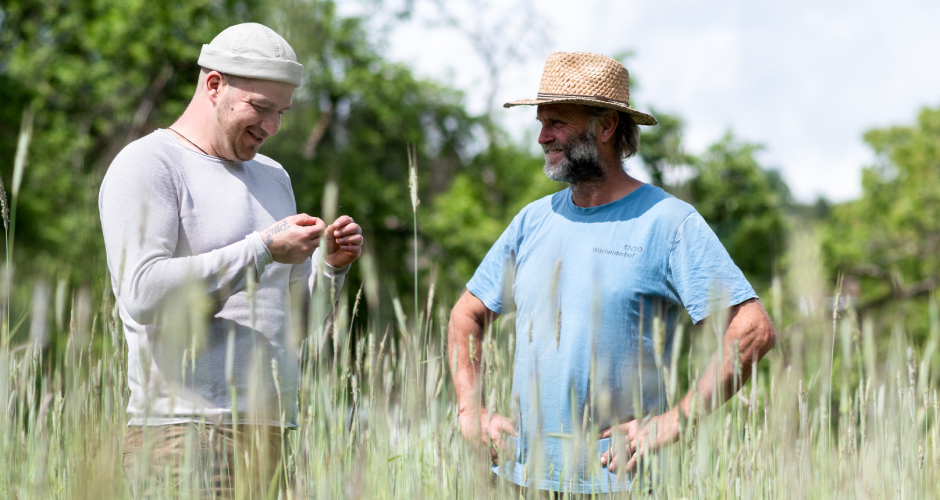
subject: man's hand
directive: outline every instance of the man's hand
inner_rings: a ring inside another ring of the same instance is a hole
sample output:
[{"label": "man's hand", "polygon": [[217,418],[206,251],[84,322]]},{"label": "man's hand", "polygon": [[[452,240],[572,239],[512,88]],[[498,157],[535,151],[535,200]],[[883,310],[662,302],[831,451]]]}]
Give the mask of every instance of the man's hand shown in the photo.
[{"label": "man's hand", "polygon": [[610,449],[601,456],[600,461],[602,466],[606,465],[610,472],[617,472],[618,468],[623,467],[623,471],[630,471],[636,468],[638,458],[645,453],[675,442],[679,437],[677,408],[673,408],[671,411],[649,419],[641,428],[641,421],[633,420],[606,430],[601,433],[601,438],[611,438],[614,433],[624,436],[624,446],[616,446],[612,438]]},{"label": "man's hand", "polygon": [[321,219],[304,214],[298,214],[280,220],[261,233],[262,238],[270,251],[275,262],[290,264],[301,264],[315,251],[319,244],[319,238],[325,227],[325,223]]},{"label": "man's hand", "polygon": [[481,446],[489,446],[491,457],[494,464],[498,462],[498,455],[504,444],[501,437],[503,433],[518,437],[516,430],[511,420],[498,414],[490,415],[486,409],[481,409],[478,420],[476,412],[472,411],[460,412],[461,433],[477,450]]},{"label": "man's hand", "polygon": [[363,240],[361,227],[350,217],[343,214],[325,229],[324,234],[326,245],[326,251],[325,262],[336,268],[346,267],[356,260],[361,255]]},{"label": "man's hand", "polygon": [[[612,442],[611,451],[601,456],[601,465],[606,465],[611,472],[623,467],[627,471],[635,468],[639,456],[679,440],[679,411],[686,417],[693,420],[709,412],[729,399],[750,377],[752,368],[775,344],[775,333],[771,322],[756,297],[729,308],[729,322],[724,337],[722,351],[714,355],[707,370],[677,405],[664,414],[651,418],[644,424],[635,420],[604,431],[600,438],[606,438],[615,433],[625,436],[625,446],[616,448]],[[700,409],[694,416],[691,412],[692,401],[696,396],[700,402]],[[717,394],[720,398],[712,399]]]}]

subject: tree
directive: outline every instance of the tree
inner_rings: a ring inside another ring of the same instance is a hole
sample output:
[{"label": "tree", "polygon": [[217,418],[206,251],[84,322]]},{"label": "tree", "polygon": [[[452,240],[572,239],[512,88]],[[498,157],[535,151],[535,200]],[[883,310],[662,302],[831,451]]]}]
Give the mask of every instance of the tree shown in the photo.
[{"label": "tree", "polygon": [[[207,0],[153,2],[113,0],[8,0],[2,4],[0,34],[0,87],[5,88],[1,128],[6,131],[18,129],[22,109],[31,104],[36,107],[36,121],[18,211],[16,258],[20,272],[70,273],[75,281],[97,281],[103,274],[104,253],[97,211],[97,190],[108,164],[124,145],[177,117],[191,97],[200,47],[228,25],[250,19],[255,1]],[[13,162],[7,159],[0,167],[0,175],[9,182]],[[5,141],[0,148],[6,160],[10,147]]]},{"label": "tree", "polygon": [[913,125],[871,130],[863,136],[878,156],[878,163],[863,170],[862,194],[859,199],[834,206],[825,227],[823,248],[827,266],[833,275],[840,273],[859,284],[859,307],[863,310],[880,308],[896,300],[922,297],[940,285],[940,109],[924,108]]},{"label": "tree", "polygon": [[657,118],[657,125],[650,127],[643,127],[641,137],[639,154],[650,173],[652,184],[659,187],[665,187],[664,175],[669,168],[694,163],[695,158],[690,155],[686,154],[682,146],[682,131],[684,124],[679,116],[659,112],[651,108],[651,114]]},{"label": "tree", "polygon": [[737,140],[729,131],[722,139],[710,147],[695,163],[696,175],[677,189],[691,202],[716,233],[734,261],[752,283],[759,287],[768,285],[775,271],[776,262],[785,248],[786,225],[785,213],[789,198],[789,189],[777,171],[762,168],[754,157],[760,146]]},{"label": "tree", "polygon": [[448,190],[435,199],[431,210],[432,214],[424,230],[435,243],[433,250],[439,261],[447,264],[441,276],[451,290],[460,290],[468,281],[488,250],[522,208],[533,201],[564,188],[565,184],[549,180],[542,171],[544,160],[504,140],[499,140],[479,155],[464,169],[455,176]]},{"label": "tree", "polygon": [[[420,197],[424,202],[418,214],[419,246],[423,255],[417,271],[426,277],[429,267],[425,251],[434,241],[423,229],[435,197],[449,188],[453,177],[474,159],[467,152],[481,123],[479,118],[468,115],[460,93],[414,76],[406,66],[385,60],[368,37],[363,19],[339,17],[333,2],[316,0],[289,0],[276,4],[269,25],[291,42],[305,68],[304,85],[295,93],[293,105],[278,135],[272,138],[262,151],[281,162],[290,174],[299,210],[319,215],[325,184],[332,180],[339,186],[340,210],[356,219],[364,230],[367,248],[383,277],[382,293],[408,292],[414,279],[412,207],[408,190],[408,144],[417,145]],[[359,287],[360,273],[351,273],[350,289]],[[406,303],[412,294],[403,293]]]}]

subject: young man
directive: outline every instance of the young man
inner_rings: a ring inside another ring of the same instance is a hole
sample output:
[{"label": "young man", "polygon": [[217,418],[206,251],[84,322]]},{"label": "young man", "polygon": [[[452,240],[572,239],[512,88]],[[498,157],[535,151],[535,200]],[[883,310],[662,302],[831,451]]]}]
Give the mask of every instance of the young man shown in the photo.
[{"label": "young man", "polygon": [[[621,473],[636,467],[637,455],[677,440],[680,411],[688,419],[693,398],[699,399],[698,409],[710,410],[723,402],[713,400],[713,392],[729,398],[750,375],[751,366],[774,346],[774,330],[751,287],[702,217],[689,205],[656,188],[632,178],[623,167],[624,159],[637,153],[640,125],[655,125],[656,119],[629,107],[629,76],[622,64],[595,53],[555,53],[547,61],[537,99],[505,104],[538,106],[537,117],[542,126],[539,141],[545,151],[545,173],[550,179],[570,183],[569,188],[525,206],[490,250],[451,313],[449,336],[451,368],[458,397],[461,429],[466,439],[492,447],[495,461],[502,434],[509,434],[508,460],[493,471],[521,487],[576,493],[597,493],[630,489],[629,476]],[[729,312],[722,356],[716,355],[707,371],[675,407],[666,410],[662,378],[656,366],[653,330],[657,316],[665,330],[663,354],[668,361],[680,305],[697,324],[708,316],[715,301]],[[512,400],[501,405],[514,413],[500,416],[482,405],[481,356],[470,357],[470,344],[480,345],[485,329],[497,314],[508,312],[510,300],[516,305],[516,332]],[[563,437],[580,433],[588,442],[577,456],[572,452],[575,441]],[[625,444],[610,443],[614,433],[625,436]],[[601,435],[584,436],[594,426]],[[513,275],[511,286],[503,281]]]},{"label": "young man", "polygon": [[[193,99],[181,117],[170,127],[156,131],[124,148],[112,163],[100,189],[99,206],[112,283],[128,345],[129,422],[124,446],[124,466],[136,495],[145,496],[161,480],[189,486],[203,494],[230,495],[235,487],[235,471],[246,463],[233,457],[236,449],[251,451],[254,470],[244,475],[251,490],[267,491],[273,480],[283,486],[283,428],[296,426],[296,395],[298,380],[298,351],[290,336],[292,294],[301,293],[308,299],[317,287],[338,290],[350,265],[359,257],[363,240],[359,226],[347,215],[330,223],[297,211],[288,175],[277,162],[257,153],[263,142],[278,131],[282,114],[290,108],[293,92],[301,83],[302,68],[287,41],[260,23],[231,26],[202,48],[198,83]],[[191,338],[179,330],[185,310],[174,299],[196,286],[209,302],[204,335]],[[319,252],[320,238],[325,238],[325,254]],[[192,466],[183,470],[183,460],[192,460]]]}]

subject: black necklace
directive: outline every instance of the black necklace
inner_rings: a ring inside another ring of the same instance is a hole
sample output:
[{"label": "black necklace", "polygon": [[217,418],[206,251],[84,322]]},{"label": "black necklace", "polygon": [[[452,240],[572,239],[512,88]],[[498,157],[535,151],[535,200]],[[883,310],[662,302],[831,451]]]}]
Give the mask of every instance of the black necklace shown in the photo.
[{"label": "black necklace", "polygon": [[170,127],[167,127],[167,129],[175,133],[191,144],[204,154],[208,156],[213,156],[211,155],[210,155],[204,150],[192,141],[187,138],[187,137],[175,130]]}]

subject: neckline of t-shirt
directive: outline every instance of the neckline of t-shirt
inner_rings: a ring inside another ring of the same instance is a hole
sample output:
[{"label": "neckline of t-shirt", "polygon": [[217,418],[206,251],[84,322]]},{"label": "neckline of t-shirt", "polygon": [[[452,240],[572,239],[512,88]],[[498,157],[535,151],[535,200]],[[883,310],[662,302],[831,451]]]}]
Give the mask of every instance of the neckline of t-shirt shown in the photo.
[{"label": "neckline of t-shirt", "polygon": [[164,128],[160,128],[158,131],[163,132],[171,142],[188,153],[196,155],[202,159],[225,165],[239,165],[246,162],[228,160],[224,158],[208,155],[190,148],[179,142],[170,132],[170,131]]},{"label": "neckline of t-shirt", "polygon": [[571,196],[571,190],[570,185],[565,191],[565,199],[568,210],[574,214],[581,215],[591,215],[610,210],[629,202],[638,196],[641,191],[645,191],[650,185],[648,183],[644,183],[626,195],[619,199],[605,204],[592,207],[579,207],[573,203]]}]

